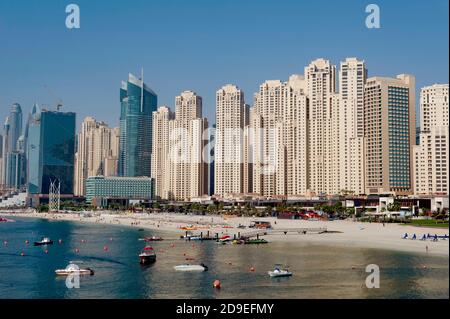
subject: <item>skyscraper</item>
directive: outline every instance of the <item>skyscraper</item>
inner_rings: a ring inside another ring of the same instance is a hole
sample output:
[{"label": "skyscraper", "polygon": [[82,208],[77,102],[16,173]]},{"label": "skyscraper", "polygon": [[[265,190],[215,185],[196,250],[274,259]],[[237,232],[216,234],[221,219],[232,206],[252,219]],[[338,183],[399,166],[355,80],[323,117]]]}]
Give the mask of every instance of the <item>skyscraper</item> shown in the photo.
[{"label": "skyscraper", "polygon": [[322,59],[318,59],[311,62],[305,69],[306,92],[309,99],[308,111],[309,121],[308,143],[309,181],[310,190],[316,193],[335,194],[339,192],[339,185],[337,185],[339,178],[339,156],[336,154],[339,150],[338,140],[332,136],[336,134],[339,116],[339,97],[336,93],[336,67],[327,60]]},{"label": "skyscraper", "polygon": [[341,62],[339,76],[340,95],[339,138],[340,178],[340,191],[344,190],[354,194],[365,194],[364,168],[364,88],[367,77],[367,71],[364,61],[360,61],[355,58],[347,58],[345,61]]},{"label": "skyscraper", "polygon": [[215,195],[224,196],[234,194],[239,194],[244,192],[244,162],[243,164],[244,154],[243,139],[245,126],[248,125],[248,112],[244,100],[244,94],[236,85],[227,84],[216,92],[216,128],[215,161]]},{"label": "skyscraper", "polygon": [[129,77],[127,82],[123,82],[120,91],[121,112],[120,119],[119,171],[119,175],[130,177],[146,176],[150,177],[151,173],[152,128],[152,113],[156,111],[157,103],[157,94],[143,83],[143,74],[140,79],[129,73]]},{"label": "skyscraper", "polygon": [[164,199],[181,200],[187,200],[208,194],[208,173],[206,148],[208,141],[207,131],[208,125],[207,119],[202,117],[202,98],[192,91],[185,91],[175,98],[175,114],[170,111],[168,107],[160,107],[153,115],[154,127],[153,132],[154,140],[152,156],[153,163],[152,176],[155,180],[157,196]]},{"label": "skyscraper", "polygon": [[185,91],[175,98],[175,119],[170,121],[169,128],[169,158],[169,199],[186,200],[207,194],[207,170],[206,159],[203,153],[207,144],[207,133],[208,123],[206,118],[202,118],[202,98],[193,91]]},{"label": "skyscraper", "polygon": [[366,169],[366,194],[378,193],[410,194],[413,189],[413,159],[412,152],[415,141],[415,78],[411,75],[402,74],[395,78],[377,77],[367,78],[364,96],[365,101],[364,110],[366,143],[365,147]]},{"label": "skyscraper", "polygon": [[75,113],[71,112],[50,111],[44,109],[35,113],[32,117],[29,127],[28,158],[28,170],[29,174],[27,187],[29,204],[32,206],[40,205],[42,198],[48,198],[49,188],[51,182],[57,180],[60,182],[60,193],[71,196],[73,192],[74,164],[75,142]]},{"label": "skyscraper", "polygon": [[88,177],[101,175],[105,176],[112,175],[118,175],[113,168],[117,168],[118,154],[118,141],[119,137],[115,128],[109,128],[106,123],[97,121],[91,117],[86,117],[81,125],[81,129],[78,135],[77,151],[75,155],[75,167],[74,190],[74,194],[78,196],[85,196],[85,182]]},{"label": "skyscraper", "polygon": [[170,170],[169,155],[169,122],[174,119],[175,115],[167,106],[160,106],[153,114],[153,133],[152,138],[153,140],[151,176],[155,182],[155,197],[161,199],[169,199]]},{"label": "skyscraper", "polygon": [[283,144],[284,148],[282,154],[285,158],[284,162],[285,164],[285,192],[287,196],[296,196],[306,194],[309,189],[308,142],[309,126],[308,121],[309,117],[308,115],[309,99],[306,94],[306,82],[303,76],[297,75],[292,75],[286,83],[283,95]]},{"label": "skyscraper", "polygon": [[251,138],[252,142],[250,146],[253,151],[251,161],[253,162],[252,177],[253,193],[265,196],[292,196],[305,194],[308,188],[307,147],[308,125],[307,117],[308,99],[306,95],[306,84],[303,77],[299,75],[292,75],[286,83],[278,80],[265,81],[260,87],[260,91],[255,94],[255,103],[250,113]]},{"label": "skyscraper", "polygon": [[260,85],[259,92],[254,95],[254,105],[251,113],[253,133],[253,192],[265,196],[272,196],[285,193],[284,187],[278,189],[279,186],[284,184],[284,167],[280,158],[282,151],[282,139],[281,139],[283,120],[283,98],[284,84],[279,80],[269,80]]},{"label": "skyscraper", "polygon": [[11,153],[19,152],[18,147],[18,142],[19,138],[22,134],[22,111],[21,107],[18,103],[14,103],[11,108],[10,112],[5,122],[3,140],[3,184],[7,187],[17,188],[21,186],[22,182],[22,177],[24,173],[22,168],[23,162],[23,156],[16,155],[12,156]]},{"label": "skyscraper", "polygon": [[435,84],[421,89],[420,98],[420,124],[419,145],[414,145],[414,193],[418,195],[449,195],[449,111],[449,88],[448,84]]}]

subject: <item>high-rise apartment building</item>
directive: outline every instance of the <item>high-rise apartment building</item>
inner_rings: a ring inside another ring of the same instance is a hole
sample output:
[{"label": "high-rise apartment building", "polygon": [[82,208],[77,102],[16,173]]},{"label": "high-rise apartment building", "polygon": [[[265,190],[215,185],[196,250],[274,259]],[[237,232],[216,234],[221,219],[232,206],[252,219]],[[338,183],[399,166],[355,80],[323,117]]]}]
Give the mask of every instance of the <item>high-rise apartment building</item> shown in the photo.
[{"label": "high-rise apartment building", "polygon": [[414,193],[418,195],[449,195],[449,92],[449,88],[448,84],[435,84],[421,89],[420,98],[420,124],[419,145],[414,145]]},{"label": "high-rise apartment building", "polygon": [[244,101],[244,92],[234,85],[227,84],[216,92],[216,115],[215,158],[215,194],[222,197],[227,195],[244,193],[244,146],[243,139],[245,126],[248,125],[248,109]]},{"label": "high-rise apartment building", "polygon": [[338,140],[332,136],[337,134],[337,129],[339,114],[339,97],[336,93],[336,67],[327,60],[321,59],[317,59],[309,64],[305,69],[306,93],[309,99],[308,110],[309,122],[308,142],[309,186],[310,190],[318,194],[335,194],[339,192],[339,186],[336,180],[339,180],[339,162],[335,161],[340,159],[336,154],[339,150]]},{"label": "high-rise apartment building", "polygon": [[168,107],[160,107],[153,115],[154,126],[153,130],[154,142],[152,156],[153,163],[152,176],[155,180],[156,196],[163,199],[182,200],[187,200],[208,194],[208,169],[207,162],[208,124],[207,119],[202,117],[202,98],[193,91],[185,91],[175,98],[175,114],[171,112]]},{"label": "high-rise apartment building", "polygon": [[339,190],[354,194],[365,194],[364,168],[364,88],[367,77],[367,71],[364,61],[360,61],[355,58],[347,58],[345,61],[341,62],[339,76],[339,84],[340,104],[339,109],[340,113],[339,120],[339,134],[340,182]]},{"label": "high-rise apartment building", "polygon": [[91,117],[86,117],[82,123],[80,131],[78,135],[77,151],[75,155],[75,163],[74,194],[77,196],[85,196],[85,182],[88,177],[93,176],[117,176],[117,167],[119,148],[119,132],[118,128],[109,128],[106,123],[97,121]]},{"label": "high-rise apartment building", "polygon": [[169,124],[174,118],[174,113],[166,106],[160,106],[153,114],[153,132],[152,139],[153,139],[151,176],[155,182],[155,197],[161,199],[169,199],[169,167]]},{"label": "high-rise apartment building", "polygon": [[364,104],[365,134],[366,138],[365,153],[366,160],[365,164],[366,174],[365,181],[367,194],[378,193],[410,194],[413,190],[413,147],[415,143],[415,78],[411,75],[402,74],[395,78],[373,77],[367,79],[364,95],[365,105]]},{"label": "high-rise apartment building", "polygon": [[269,80],[260,85],[259,92],[254,95],[254,105],[252,109],[251,117],[253,133],[253,192],[268,197],[286,193],[283,184],[285,172],[283,163],[280,157],[283,150],[282,141],[283,109],[283,102],[284,84],[279,80]]},{"label": "high-rise apartment building", "polygon": [[306,84],[303,77],[299,75],[292,75],[286,83],[278,80],[264,82],[260,87],[260,91],[255,94],[255,103],[250,114],[251,139],[253,171],[252,177],[253,193],[266,197],[293,196],[306,194],[308,187],[307,146],[308,126],[308,99],[306,95]]},{"label": "high-rise apartment building", "polygon": [[150,177],[151,173],[152,130],[152,113],[156,111],[157,103],[157,94],[143,83],[143,74],[140,79],[129,73],[128,81],[122,83],[120,91],[121,112],[120,119],[120,135],[119,158],[119,165],[118,170],[120,176],[136,177],[141,176],[145,176]]}]

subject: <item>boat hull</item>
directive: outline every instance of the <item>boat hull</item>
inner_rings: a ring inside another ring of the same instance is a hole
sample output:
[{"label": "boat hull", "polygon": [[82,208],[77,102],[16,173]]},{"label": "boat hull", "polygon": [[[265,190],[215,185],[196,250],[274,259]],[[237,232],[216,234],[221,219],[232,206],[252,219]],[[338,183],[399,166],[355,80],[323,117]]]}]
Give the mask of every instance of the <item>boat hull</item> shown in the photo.
[{"label": "boat hull", "polygon": [[291,277],[292,275],[292,273],[290,272],[275,272],[269,271],[268,273],[270,277],[274,278],[279,277]]},{"label": "boat hull", "polygon": [[40,246],[53,245],[53,241],[49,241],[51,242],[44,242],[46,243],[42,242],[34,242],[34,246]]},{"label": "boat hull", "polygon": [[141,255],[139,256],[140,260],[140,264],[142,265],[146,265],[151,264],[155,262],[156,262],[156,255]]}]

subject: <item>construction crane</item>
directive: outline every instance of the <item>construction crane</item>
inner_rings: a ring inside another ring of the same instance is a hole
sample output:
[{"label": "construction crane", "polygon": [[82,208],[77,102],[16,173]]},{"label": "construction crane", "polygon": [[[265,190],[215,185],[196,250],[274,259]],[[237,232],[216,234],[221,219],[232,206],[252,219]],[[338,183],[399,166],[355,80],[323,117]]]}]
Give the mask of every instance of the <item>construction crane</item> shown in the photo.
[{"label": "construction crane", "polygon": [[59,113],[60,110],[63,106],[63,101],[53,93],[53,91],[46,85],[44,85],[44,86],[47,91],[52,97],[56,99],[56,109]]}]

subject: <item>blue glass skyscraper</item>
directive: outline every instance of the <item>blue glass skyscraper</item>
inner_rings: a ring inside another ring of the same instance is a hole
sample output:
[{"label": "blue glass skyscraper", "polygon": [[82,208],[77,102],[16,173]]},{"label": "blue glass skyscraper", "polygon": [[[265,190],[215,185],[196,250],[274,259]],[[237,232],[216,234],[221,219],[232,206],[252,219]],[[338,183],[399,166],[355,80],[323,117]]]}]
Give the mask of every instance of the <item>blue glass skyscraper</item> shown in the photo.
[{"label": "blue glass skyscraper", "polygon": [[145,85],[142,78],[140,79],[129,73],[129,77],[127,82],[123,81],[120,91],[121,112],[120,119],[119,172],[119,176],[134,177],[146,176],[150,178],[151,168],[152,130],[152,113],[157,109],[157,97],[156,93]]},{"label": "blue glass skyscraper", "polygon": [[29,123],[28,132],[28,183],[27,187],[29,195],[29,201],[32,206],[39,204],[40,198],[48,195],[51,181],[60,180],[60,194],[73,194],[74,157],[75,149],[75,124],[76,115],[72,112],[64,112],[44,110],[40,111],[37,110],[33,115]]}]

